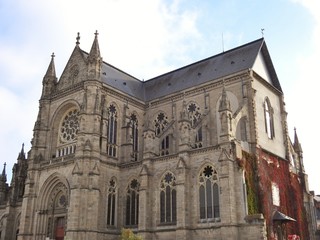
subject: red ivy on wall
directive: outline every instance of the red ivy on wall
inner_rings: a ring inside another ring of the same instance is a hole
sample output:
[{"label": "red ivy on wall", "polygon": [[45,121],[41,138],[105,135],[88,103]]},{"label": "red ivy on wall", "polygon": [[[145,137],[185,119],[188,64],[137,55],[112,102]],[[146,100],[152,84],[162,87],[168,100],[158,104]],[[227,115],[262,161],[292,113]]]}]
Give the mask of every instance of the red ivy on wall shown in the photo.
[{"label": "red ivy on wall", "polygon": [[[290,168],[289,161],[280,158],[267,152],[260,150],[258,156],[253,155],[243,152],[243,159],[238,161],[240,167],[242,167],[245,171],[248,198],[248,204],[249,214],[259,213],[263,213],[266,220],[268,239],[273,239],[273,220],[272,220],[274,211],[277,210],[295,219],[297,221],[287,223],[287,234],[290,235],[297,234],[303,239],[309,239],[308,232],[308,224],[307,222],[303,199],[303,190],[302,181],[297,174],[290,172]],[[274,206],[272,195],[272,183],[275,183],[279,187],[280,202],[280,206]]]}]

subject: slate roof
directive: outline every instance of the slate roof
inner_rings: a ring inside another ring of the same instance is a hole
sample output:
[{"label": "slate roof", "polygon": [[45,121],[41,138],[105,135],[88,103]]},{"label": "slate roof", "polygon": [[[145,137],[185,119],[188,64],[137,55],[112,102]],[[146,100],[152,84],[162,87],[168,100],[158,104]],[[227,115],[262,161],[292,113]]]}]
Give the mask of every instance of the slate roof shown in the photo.
[{"label": "slate roof", "polygon": [[219,79],[226,76],[252,68],[260,51],[264,58],[271,77],[272,85],[282,93],[281,87],[279,82],[266,46],[264,39],[262,38],[257,40],[219,54],[202,60],[161,75],[146,81],[142,81],[120,70],[109,64],[104,62],[102,69],[103,74],[102,78],[104,83],[132,96],[144,101],[148,101],[187,89],[194,86]]}]

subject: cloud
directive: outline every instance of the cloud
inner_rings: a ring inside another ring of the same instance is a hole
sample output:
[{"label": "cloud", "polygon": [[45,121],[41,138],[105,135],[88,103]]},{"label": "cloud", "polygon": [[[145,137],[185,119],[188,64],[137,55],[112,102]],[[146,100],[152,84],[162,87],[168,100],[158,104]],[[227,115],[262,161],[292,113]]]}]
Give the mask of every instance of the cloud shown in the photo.
[{"label": "cloud", "polygon": [[320,119],[320,115],[315,102],[319,95],[319,90],[317,87],[319,80],[317,79],[319,66],[318,56],[320,55],[320,48],[319,44],[320,40],[320,16],[318,12],[320,5],[319,1],[315,0],[291,0],[294,2],[301,5],[303,7],[309,12],[313,19],[312,32],[312,37],[309,42],[303,43],[301,44],[309,44],[312,51],[310,52],[303,52],[298,56],[295,70],[296,74],[294,84],[291,92],[288,96],[290,106],[288,109],[289,115],[289,119],[296,123],[297,130],[300,141],[304,151],[304,163],[306,170],[306,172],[309,176],[310,190],[316,190],[316,194],[320,194],[318,169],[320,168],[320,164],[318,160],[318,154],[317,150],[318,146],[316,139],[320,134],[320,130],[319,125],[315,123]]}]

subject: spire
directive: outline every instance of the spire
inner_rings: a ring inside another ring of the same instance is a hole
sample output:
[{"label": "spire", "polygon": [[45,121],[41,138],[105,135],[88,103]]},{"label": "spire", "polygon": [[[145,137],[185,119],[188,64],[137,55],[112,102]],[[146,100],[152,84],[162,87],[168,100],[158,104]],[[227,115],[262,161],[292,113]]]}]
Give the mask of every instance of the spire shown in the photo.
[{"label": "spire", "polygon": [[90,51],[89,56],[88,58],[90,62],[94,62],[95,60],[99,60],[101,59],[99,46],[98,39],[98,31],[96,31],[95,34],[95,38]]},{"label": "spire", "polygon": [[2,173],[1,178],[2,181],[5,182],[7,181],[6,168],[6,163],[5,161]]},{"label": "spire", "polygon": [[51,94],[51,93],[54,89],[55,85],[57,82],[56,72],[55,70],[54,57],[55,57],[54,53],[52,53],[51,58],[51,60],[46,73],[44,77],[42,82],[43,86],[42,94],[41,98],[45,97]]},{"label": "spire", "polygon": [[54,57],[55,57],[54,53],[52,53],[51,58],[51,60],[46,73],[45,76],[46,77],[52,77],[56,78],[55,66],[54,61]]},{"label": "spire", "polygon": [[300,144],[296,130],[296,128],[294,128],[294,142],[293,146],[295,150],[297,153],[301,153],[303,152],[302,149],[301,144]]},{"label": "spire", "polygon": [[23,142],[22,147],[22,148],[18,156],[18,160],[25,160],[24,143]]}]

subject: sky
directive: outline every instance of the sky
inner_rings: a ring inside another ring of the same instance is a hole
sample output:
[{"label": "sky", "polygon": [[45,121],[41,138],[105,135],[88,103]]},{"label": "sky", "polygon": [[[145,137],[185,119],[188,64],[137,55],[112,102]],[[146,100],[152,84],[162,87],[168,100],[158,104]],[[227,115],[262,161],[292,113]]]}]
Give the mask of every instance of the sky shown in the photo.
[{"label": "sky", "polygon": [[80,32],[80,47],[89,53],[94,37],[94,32],[98,29],[100,49],[103,60],[142,80],[146,80],[164,73],[255,40],[264,37],[282,88],[288,114],[288,129],[292,140],[296,129],[303,150],[305,169],[309,177],[310,190],[314,190],[316,194],[320,194],[320,162],[317,139],[320,134],[319,113],[316,100],[320,92],[317,72],[320,66],[318,58],[320,54],[320,14],[316,11],[320,10],[320,2],[316,0],[211,0],[92,0],[88,1],[74,0],[14,0],[0,0],[0,172],[6,162],[6,172],[10,183],[12,167],[16,160],[23,144],[26,152],[30,150],[34,124],[37,116],[42,87],[42,80],[54,51],[57,77],[60,76],[75,46],[77,33]]}]

